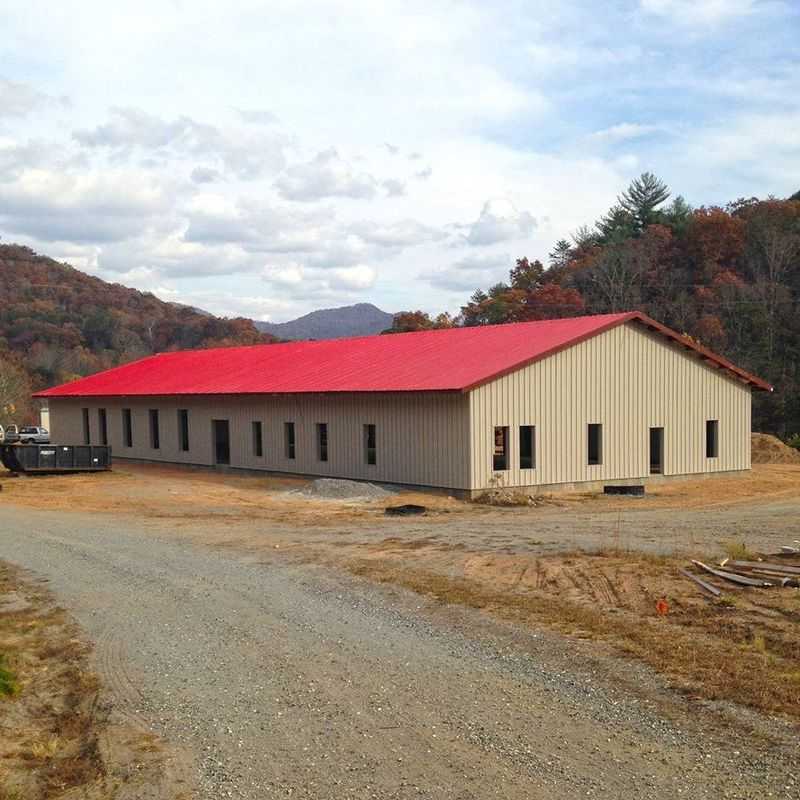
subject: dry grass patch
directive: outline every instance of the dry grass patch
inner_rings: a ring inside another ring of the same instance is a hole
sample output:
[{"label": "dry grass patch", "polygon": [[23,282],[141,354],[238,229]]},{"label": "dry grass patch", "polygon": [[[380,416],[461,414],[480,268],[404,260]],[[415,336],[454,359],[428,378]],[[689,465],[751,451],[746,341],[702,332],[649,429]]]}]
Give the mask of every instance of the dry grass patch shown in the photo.
[{"label": "dry grass patch", "polygon": [[0,603],[0,648],[14,676],[15,695],[0,702],[0,764],[0,785],[7,794],[16,792],[27,798],[52,798],[70,789],[96,782],[104,773],[103,761],[98,758],[93,706],[97,696],[97,682],[86,667],[87,648],[76,638],[77,632],[63,611],[54,607],[47,593],[39,586],[24,581],[18,572],[7,565],[0,564],[0,600],[11,598],[10,602]]},{"label": "dry grass patch", "polygon": [[[350,562],[350,571],[370,579],[399,585],[444,602],[470,606],[516,622],[547,625],[567,634],[603,642],[622,654],[637,658],[664,674],[675,687],[706,698],[732,701],[770,713],[784,713],[800,720],[800,591],[731,588],[723,601],[711,602],[677,572],[683,559],[609,550],[598,553],[576,553],[539,557],[488,553],[440,554],[383,550]],[[662,616],[656,608],[660,600],[666,601],[668,612]]]},{"label": "dry grass patch", "polygon": [[[136,781],[158,777],[159,759],[139,757],[151,742],[142,734],[110,725],[106,704],[99,702],[100,683],[88,666],[89,649],[75,624],[64,611],[54,605],[51,597],[41,584],[30,581],[10,565],[0,561],[0,651],[3,655],[0,669],[0,707],[0,800],[51,800],[69,797],[97,800],[123,799],[126,788],[132,787],[127,776],[137,770]],[[103,755],[103,747],[125,753],[119,763],[109,764]],[[119,749],[115,742],[124,734],[132,743],[132,747]],[[177,795],[164,795],[157,786],[149,797],[158,798]]]}]

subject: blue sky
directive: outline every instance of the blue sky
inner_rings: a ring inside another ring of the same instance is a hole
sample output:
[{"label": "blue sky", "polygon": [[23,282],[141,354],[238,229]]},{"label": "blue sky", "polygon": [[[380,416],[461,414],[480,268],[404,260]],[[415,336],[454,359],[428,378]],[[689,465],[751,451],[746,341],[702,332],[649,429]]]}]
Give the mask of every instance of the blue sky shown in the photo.
[{"label": "blue sky", "polygon": [[391,311],[407,308],[456,311],[473,289],[503,278],[517,256],[545,258],[554,242],[601,215],[634,176],[650,169],[694,205],[721,203],[743,196],[789,195],[800,188],[800,3],[751,0],[632,0],[628,2],[355,2],[148,2],[0,2],[5,35],[0,40],[0,237],[23,243],[99,276],[219,313],[280,321],[319,308],[367,300]]}]

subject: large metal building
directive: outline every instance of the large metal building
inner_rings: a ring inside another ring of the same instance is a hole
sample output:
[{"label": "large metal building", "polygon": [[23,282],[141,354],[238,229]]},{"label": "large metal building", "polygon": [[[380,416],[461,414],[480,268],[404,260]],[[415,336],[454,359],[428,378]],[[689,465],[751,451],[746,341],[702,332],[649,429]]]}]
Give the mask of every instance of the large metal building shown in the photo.
[{"label": "large metal building", "polygon": [[772,391],[767,383],[640,313],[630,313],[354,338],[159,354],[37,394],[49,402],[53,442],[111,444],[116,458],[364,480],[444,489],[467,498],[492,487],[590,486],[670,477],[749,470],[752,390]]}]

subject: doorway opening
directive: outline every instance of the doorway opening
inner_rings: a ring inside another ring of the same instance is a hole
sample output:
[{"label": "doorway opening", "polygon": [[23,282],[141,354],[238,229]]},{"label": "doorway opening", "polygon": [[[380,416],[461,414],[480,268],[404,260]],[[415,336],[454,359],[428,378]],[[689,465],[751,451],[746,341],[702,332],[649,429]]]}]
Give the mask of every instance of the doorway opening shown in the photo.
[{"label": "doorway opening", "polygon": [[230,465],[230,432],[228,420],[212,420],[213,440],[214,448],[215,464],[220,465]]}]

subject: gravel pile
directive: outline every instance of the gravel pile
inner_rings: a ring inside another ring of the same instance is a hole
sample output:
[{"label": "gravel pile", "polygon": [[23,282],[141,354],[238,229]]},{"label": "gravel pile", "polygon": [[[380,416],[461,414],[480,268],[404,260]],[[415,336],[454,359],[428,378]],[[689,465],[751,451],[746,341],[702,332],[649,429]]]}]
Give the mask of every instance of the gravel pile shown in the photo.
[{"label": "gravel pile", "polygon": [[317,498],[334,499],[364,499],[371,500],[380,499],[391,496],[394,492],[370,483],[339,479],[333,479],[322,478],[313,481],[307,486],[300,490],[301,494]]}]

